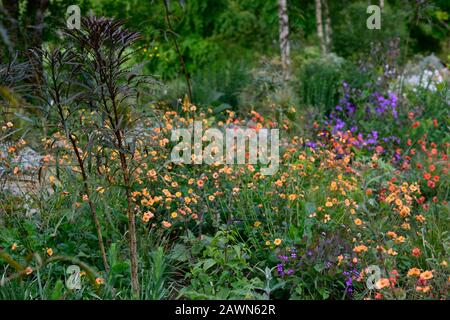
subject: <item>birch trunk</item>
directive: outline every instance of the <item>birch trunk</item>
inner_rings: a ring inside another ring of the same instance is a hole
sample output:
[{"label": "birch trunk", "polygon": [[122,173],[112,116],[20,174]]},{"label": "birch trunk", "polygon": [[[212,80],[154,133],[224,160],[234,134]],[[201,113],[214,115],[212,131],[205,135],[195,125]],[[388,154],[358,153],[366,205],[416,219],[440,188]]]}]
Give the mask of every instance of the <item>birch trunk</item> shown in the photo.
[{"label": "birch trunk", "polygon": [[282,65],[285,79],[289,78],[290,54],[289,33],[289,29],[287,7],[287,0],[278,0],[279,11],[279,37],[281,56]]},{"label": "birch trunk", "polygon": [[320,44],[322,54],[326,54],[326,45],[324,37],[323,29],[322,14],[322,7],[321,0],[316,0],[316,14],[317,32]]},{"label": "birch trunk", "polygon": [[324,11],[325,23],[325,43],[327,52],[331,50],[332,34],[331,21],[329,13],[328,5],[327,0],[322,0],[323,2]]}]

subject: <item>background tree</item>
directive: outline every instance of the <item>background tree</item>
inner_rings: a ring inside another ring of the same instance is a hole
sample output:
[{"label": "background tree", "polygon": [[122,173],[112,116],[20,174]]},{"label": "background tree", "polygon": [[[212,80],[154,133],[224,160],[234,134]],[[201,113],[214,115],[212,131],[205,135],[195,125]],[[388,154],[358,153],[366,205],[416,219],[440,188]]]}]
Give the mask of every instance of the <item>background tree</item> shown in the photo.
[{"label": "background tree", "polygon": [[282,65],[285,79],[289,79],[290,56],[289,32],[289,22],[287,8],[287,0],[278,0],[279,29],[279,37],[281,56]]},{"label": "background tree", "polygon": [[317,34],[319,40],[321,51],[323,54],[327,52],[326,45],[326,40],[324,36],[323,28],[322,11],[322,5],[321,0],[315,0],[316,8],[316,14]]}]

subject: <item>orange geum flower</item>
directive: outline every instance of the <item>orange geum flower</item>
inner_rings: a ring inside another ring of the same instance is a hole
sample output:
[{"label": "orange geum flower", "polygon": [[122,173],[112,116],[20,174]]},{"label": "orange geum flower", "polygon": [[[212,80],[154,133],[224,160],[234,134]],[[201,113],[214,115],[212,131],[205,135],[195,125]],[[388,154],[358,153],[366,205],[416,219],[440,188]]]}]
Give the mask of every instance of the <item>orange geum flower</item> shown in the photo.
[{"label": "orange geum flower", "polygon": [[290,201],[294,201],[297,197],[298,196],[294,194],[290,194],[288,197],[288,198]]},{"label": "orange geum flower", "polygon": [[333,191],[337,190],[337,183],[334,181],[332,181],[330,186],[330,190]]},{"label": "orange geum flower", "polygon": [[16,250],[18,246],[17,243],[13,243],[11,246],[11,250],[14,251]]},{"label": "orange geum flower", "polygon": [[429,270],[425,271],[420,274],[420,278],[424,280],[428,280],[433,278],[433,274],[432,271],[427,271]]},{"label": "orange geum flower", "polygon": [[279,246],[282,242],[282,240],[278,238],[274,240],[274,244],[277,246]]},{"label": "orange geum flower", "polygon": [[397,236],[398,235],[394,232],[392,231],[388,231],[390,232],[387,232],[387,236],[391,237],[392,238],[396,238]]},{"label": "orange geum flower", "polygon": [[406,230],[410,230],[411,226],[410,228],[410,224],[405,222],[405,224],[404,222],[401,226],[402,229]]},{"label": "orange geum flower", "polygon": [[398,253],[394,250],[391,248],[390,247],[387,251],[388,256],[389,255],[396,256]]},{"label": "orange geum flower", "polygon": [[408,208],[410,207],[404,206],[400,211],[400,215],[403,219],[404,218],[410,215],[411,211],[412,210]]},{"label": "orange geum flower", "polygon": [[367,252],[368,248],[364,245],[358,245],[360,246],[356,246],[353,250],[354,252],[359,253],[363,252]]},{"label": "orange geum flower", "polygon": [[376,289],[378,289],[379,290],[384,288],[390,286],[390,282],[389,279],[385,278],[382,278],[378,280],[375,284]]},{"label": "orange geum flower", "polygon": [[421,254],[421,250],[419,248],[415,247],[412,251],[412,255],[415,257],[419,257]]},{"label": "orange geum flower", "polygon": [[419,292],[426,293],[430,290],[430,286],[416,286],[416,291]]},{"label": "orange geum flower", "polygon": [[418,215],[415,217],[416,221],[421,222],[423,222],[427,219],[422,215]]},{"label": "orange geum flower", "polygon": [[361,223],[363,223],[361,219],[358,218],[354,220],[354,223],[359,226],[363,224]]},{"label": "orange geum flower", "polygon": [[162,223],[163,227],[168,228],[169,228],[173,225],[171,223],[167,221],[163,221]]},{"label": "orange geum flower", "polygon": [[400,236],[396,238],[395,241],[397,243],[404,243],[405,241],[405,237],[401,236]]},{"label": "orange geum flower", "polygon": [[48,256],[52,256],[53,254],[53,249],[52,248],[48,248],[47,247],[46,252],[48,255]]},{"label": "orange geum flower", "polygon": [[420,269],[413,267],[415,268],[411,268],[407,273],[407,277],[418,277],[420,275],[421,271]]},{"label": "orange geum flower", "polygon": [[147,223],[151,219],[155,216],[154,215],[152,212],[148,211],[144,213],[142,218],[143,222]]}]

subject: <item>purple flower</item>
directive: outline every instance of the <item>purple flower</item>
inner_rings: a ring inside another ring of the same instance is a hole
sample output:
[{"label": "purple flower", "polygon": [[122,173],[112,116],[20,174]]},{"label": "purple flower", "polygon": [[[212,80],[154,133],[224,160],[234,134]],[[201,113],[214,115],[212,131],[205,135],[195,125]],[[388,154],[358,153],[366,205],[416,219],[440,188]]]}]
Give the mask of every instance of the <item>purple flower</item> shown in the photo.
[{"label": "purple flower", "polygon": [[281,264],[277,264],[277,270],[279,275],[282,276],[284,275],[284,266]]}]

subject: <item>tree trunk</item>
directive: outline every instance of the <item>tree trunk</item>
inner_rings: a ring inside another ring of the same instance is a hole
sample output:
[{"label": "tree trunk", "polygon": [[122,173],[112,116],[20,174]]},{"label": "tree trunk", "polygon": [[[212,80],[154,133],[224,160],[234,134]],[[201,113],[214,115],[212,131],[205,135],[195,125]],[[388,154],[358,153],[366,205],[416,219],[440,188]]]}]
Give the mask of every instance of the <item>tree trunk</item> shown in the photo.
[{"label": "tree trunk", "polygon": [[322,14],[322,5],[321,0],[316,0],[316,14],[317,32],[320,44],[322,54],[326,54],[326,45],[324,37],[323,29]]},{"label": "tree trunk", "polygon": [[25,21],[25,33],[26,31],[24,51],[27,56],[34,69],[36,76],[34,79],[30,79],[32,83],[37,83],[38,80],[43,71],[42,66],[42,58],[38,55],[33,55],[29,54],[28,50],[33,48],[42,49],[44,22],[45,12],[47,9],[49,4],[49,0],[34,0],[32,1],[27,1]]},{"label": "tree trunk", "polygon": [[380,8],[383,9],[384,7],[384,0],[380,0]]},{"label": "tree trunk", "polygon": [[325,43],[327,52],[331,50],[332,34],[331,21],[328,6],[327,0],[322,0],[323,2],[324,11],[325,21]]},{"label": "tree trunk", "polygon": [[278,0],[279,14],[279,38],[282,64],[284,76],[285,80],[289,79],[290,55],[289,32],[289,25],[287,9],[287,0]]},{"label": "tree trunk", "polygon": [[5,43],[8,48],[9,53],[11,57],[9,58],[13,58],[15,49],[17,49],[19,42],[19,28],[18,24],[19,16],[19,2],[16,0],[2,0],[3,8],[2,12],[6,17],[4,20],[4,26],[6,30],[7,34],[7,39],[4,39]]}]

